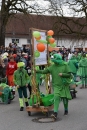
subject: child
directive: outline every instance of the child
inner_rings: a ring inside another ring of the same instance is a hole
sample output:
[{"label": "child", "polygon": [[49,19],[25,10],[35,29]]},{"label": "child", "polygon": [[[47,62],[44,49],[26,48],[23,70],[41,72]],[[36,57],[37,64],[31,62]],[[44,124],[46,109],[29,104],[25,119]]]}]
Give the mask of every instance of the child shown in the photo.
[{"label": "child", "polygon": [[15,94],[15,87],[13,79],[13,75],[15,70],[17,70],[17,64],[14,60],[14,57],[12,56],[10,56],[10,60],[7,65],[6,72],[7,79],[8,81],[8,85],[12,87],[13,87],[14,91],[14,96]]},{"label": "child", "polygon": [[29,81],[29,77],[26,70],[24,68],[24,63],[22,62],[18,62],[17,66],[18,68],[14,73],[14,82],[17,87],[18,91],[19,97],[20,111],[23,111],[24,110],[23,97],[24,95],[25,105],[28,106],[28,102],[27,93],[27,88],[26,88],[28,85]]}]

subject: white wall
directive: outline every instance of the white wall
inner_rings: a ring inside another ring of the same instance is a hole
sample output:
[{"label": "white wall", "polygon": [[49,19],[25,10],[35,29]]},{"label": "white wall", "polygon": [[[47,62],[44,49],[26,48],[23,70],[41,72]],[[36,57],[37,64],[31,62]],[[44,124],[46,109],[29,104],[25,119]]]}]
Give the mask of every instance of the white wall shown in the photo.
[{"label": "white wall", "polygon": [[58,46],[64,46],[66,48],[72,48],[73,51],[76,46],[77,48],[80,47],[84,49],[85,48],[87,48],[87,40],[81,39],[83,40],[73,39],[61,38],[62,39],[57,39],[57,41],[56,41]]},{"label": "white wall", "polygon": [[[87,48],[87,40],[82,39],[84,40],[80,40],[76,39],[78,40],[74,39],[60,38],[62,39],[57,39],[56,41],[58,46],[63,46],[67,48],[72,48],[73,51],[74,49],[74,47],[81,47],[82,48],[83,46],[83,50],[85,48]],[[18,46],[20,46],[20,47],[24,44],[28,44],[27,41],[27,39],[25,38],[19,38],[19,41]],[[9,43],[12,43],[12,38],[5,38],[5,46],[8,47]]]},{"label": "white wall", "polygon": [[[18,46],[20,46],[20,47],[25,44],[29,44],[27,43],[27,39],[25,38],[18,38],[19,40]],[[10,42],[11,44],[12,42],[12,38],[5,38],[5,47],[8,47]]]}]

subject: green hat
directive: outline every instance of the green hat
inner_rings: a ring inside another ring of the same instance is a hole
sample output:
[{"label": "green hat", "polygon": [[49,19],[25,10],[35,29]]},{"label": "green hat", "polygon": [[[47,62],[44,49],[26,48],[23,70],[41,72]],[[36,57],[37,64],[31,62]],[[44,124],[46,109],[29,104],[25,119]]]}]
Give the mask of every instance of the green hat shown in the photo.
[{"label": "green hat", "polygon": [[24,67],[25,65],[25,63],[23,62],[18,62],[17,67],[19,68],[20,67]]},{"label": "green hat", "polygon": [[3,58],[3,60],[8,58],[6,57],[8,56],[3,56],[2,60]]},{"label": "green hat", "polygon": [[54,54],[52,60],[51,58],[52,62],[53,62],[57,64],[61,64],[63,62],[62,57],[60,54]]}]

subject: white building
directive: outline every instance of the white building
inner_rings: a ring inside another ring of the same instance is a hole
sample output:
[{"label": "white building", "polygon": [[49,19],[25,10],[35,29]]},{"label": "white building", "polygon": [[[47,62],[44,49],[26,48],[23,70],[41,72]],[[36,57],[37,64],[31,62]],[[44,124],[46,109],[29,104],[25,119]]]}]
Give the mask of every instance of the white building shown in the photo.
[{"label": "white building", "polygon": [[[87,31],[86,27],[82,29],[82,35],[78,34],[78,32],[80,32],[79,28],[77,24],[76,25],[72,23],[72,21],[67,22],[67,24],[68,26],[65,25],[65,19],[67,19],[67,21],[72,19],[74,18],[62,18],[62,20],[61,21],[61,17],[51,16],[32,15],[28,15],[20,14],[21,13],[17,14],[16,13],[15,17],[11,17],[8,22],[6,29],[6,35],[5,42],[5,46],[8,46],[10,42],[11,43],[14,43],[15,40],[18,44],[18,46],[21,46],[25,44],[29,44],[31,40],[31,34],[29,30],[31,28],[35,28],[43,30],[54,30],[55,35],[54,36],[56,40],[58,46],[63,46],[67,48],[72,48],[70,49],[74,50],[74,48],[83,48],[83,50],[87,49],[87,40],[86,35]],[[84,20],[79,19],[80,24],[84,23],[85,20],[83,19]],[[69,29],[69,28],[71,28],[72,34]],[[76,18],[75,19],[76,21]],[[61,22],[62,21],[64,22]]]}]

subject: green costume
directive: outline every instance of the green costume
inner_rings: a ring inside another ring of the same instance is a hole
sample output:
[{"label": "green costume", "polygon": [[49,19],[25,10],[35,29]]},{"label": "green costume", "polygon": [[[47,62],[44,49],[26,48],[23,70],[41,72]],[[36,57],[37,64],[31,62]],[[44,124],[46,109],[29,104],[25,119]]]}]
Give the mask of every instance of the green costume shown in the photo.
[{"label": "green costume", "polygon": [[82,57],[81,53],[78,53],[77,59],[78,63],[80,61]]},{"label": "green costume", "polygon": [[[36,73],[35,78],[37,79],[35,81],[37,85],[38,90],[40,91],[39,86],[41,83],[42,82],[41,75],[40,73]],[[34,73],[31,73],[30,79],[29,82],[32,87],[33,85],[31,79],[32,81],[32,75],[33,77]],[[37,70],[40,70],[39,66],[35,66],[36,71]]]},{"label": "green costume", "polygon": [[79,64],[79,68],[77,74],[77,75],[81,77],[83,87],[85,85],[87,88],[87,58],[85,57],[84,57],[80,60]]},{"label": "green costume", "polygon": [[[59,105],[61,97],[62,99],[63,97],[63,100],[65,111],[68,111],[68,100],[71,99],[71,96],[69,88],[69,83],[68,85],[69,77],[72,75],[69,73],[70,71],[67,63],[63,61],[61,56],[58,54],[54,54],[54,59],[53,57],[52,62],[54,62],[54,64],[44,70],[39,70],[35,72],[45,74],[50,73],[52,76],[52,85],[54,92],[54,112],[58,112]],[[59,76],[60,73],[62,73],[62,76]]]},{"label": "green costume", "polygon": [[[25,104],[26,104],[26,106],[28,106],[28,99],[27,99],[27,88],[26,87],[27,84],[29,83],[29,77],[26,70],[24,68],[23,66],[24,66],[24,63],[23,62],[20,62],[18,63],[18,69],[14,72],[14,82],[16,86],[18,86],[18,94],[19,94],[19,104],[20,104],[20,111],[22,111],[24,106],[23,104],[23,96],[24,96]],[[23,95],[23,96],[22,95]]]},{"label": "green costume", "polygon": [[68,63],[69,66],[73,75],[74,75],[74,81],[76,81],[76,75],[78,67],[78,61],[76,57],[74,56],[72,56]]}]

